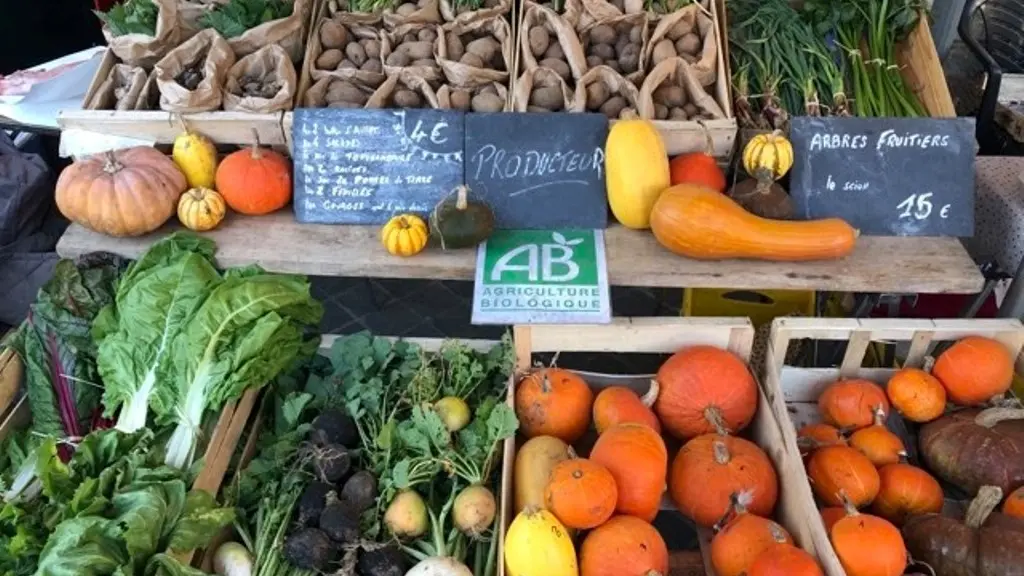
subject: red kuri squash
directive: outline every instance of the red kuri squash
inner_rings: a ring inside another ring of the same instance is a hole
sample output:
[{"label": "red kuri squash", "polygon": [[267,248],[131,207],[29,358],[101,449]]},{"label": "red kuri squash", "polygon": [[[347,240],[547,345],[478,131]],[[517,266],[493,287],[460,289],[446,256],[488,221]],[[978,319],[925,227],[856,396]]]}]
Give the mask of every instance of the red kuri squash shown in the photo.
[{"label": "red kuri squash", "polygon": [[621,514],[636,516],[648,522],[653,521],[658,512],[661,497],[664,492],[668,463],[667,449],[661,436],[647,425],[627,423],[613,426],[600,435],[590,454],[590,460],[606,467],[615,479],[618,492],[616,511]]},{"label": "red kuri squash", "polygon": [[977,406],[1005,393],[1011,386],[1014,372],[1013,359],[1005,346],[996,340],[978,336],[969,336],[956,343],[939,356],[932,371],[933,375],[943,384],[950,400],[957,405],[966,406]]},{"label": "red kuri squash", "polygon": [[584,540],[580,549],[580,576],[669,576],[669,557],[667,547],[662,537],[656,529],[647,522],[634,516],[620,515],[613,518],[590,532]]},{"label": "red kuri squash", "polygon": [[846,498],[857,508],[870,504],[878,494],[880,481],[878,472],[869,459],[854,448],[843,446],[830,446],[819,449],[812,455],[807,467],[807,471],[814,491],[820,500],[830,506],[841,506]]},{"label": "red kuri squash", "polygon": [[535,370],[521,380],[515,390],[515,410],[520,422],[521,429],[527,437],[546,435],[553,436],[571,444],[577,441],[585,432],[589,426],[593,393],[585,381],[576,374],[570,371],[552,367]]},{"label": "red kuri squash", "polygon": [[563,461],[552,469],[545,492],[545,506],[568,528],[583,529],[590,529],[600,525],[609,519],[615,510],[618,494],[615,479],[606,467],[589,460],[577,458]]},{"label": "red kuri squash", "polygon": [[849,445],[864,454],[876,467],[899,462],[902,458],[907,456],[904,444],[898,435],[888,429],[885,424],[885,418],[880,407],[876,409],[875,421],[873,425],[857,430],[850,436]]},{"label": "red kuri squash", "polygon": [[286,206],[292,197],[291,165],[288,159],[274,150],[254,145],[250,148],[240,150],[227,155],[218,166],[215,179],[217,190],[232,209],[237,212],[249,215],[262,215],[272,213]]},{"label": "red kuri squash", "polygon": [[919,423],[929,422],[936,419],[944,413],[946,405],[946,391],[942,384],[932,375],[922,370],[914,368],[905,368],[896,372],[887,383],[886,390],[887,395],[893,406],[908,420]]},{"label": "red kuri squash", "polygon": [[758,395],[757,386],[747,366],[731,352],[710,346],[695,346],[678,351],[662,365],[657,375],[660,391],[654,408],[664,427],[673,435],[683,440],[711,432],[736,433],[744,429],[752,420],[757,409]]},{"label": "red kuri squash", "polygon": [[821,568],[812,556],[803,550],[789,543],[784,543],[773,545],[763,551],[755,560],[748,571],[746,576],[824,576]]},{"label": "red kuri squash", "polygon": [[717,576],[741,576],[747,574],[755,559],[766,549],[777,543],[792,543],[792,537],[782,526],[771,520],[749,513],[746,506],[753,500],[749,492],[742,492],[733,496],[732,508],[728,519],[713,538],[711,544],[711,561]]},{"label": "red kuri squash", "polygon": [[876,409],[880,407],[887,418],[890,407],[885,391],[875,383],[860,379],[838,380],[823,391],[818,400],[819,409],[825,422],[840,429],[854,430],[872,425],[875,420]]},{"label": "red kuri squash", "polygon": [[908,559],[905,544],[899,529],[883,518],[871,515],[859,513],[848,501],[845,505],[848,516],[836,522],[830,533],[830,539],[844,569],[848,576],[901,576],[904,572]]},{"label": "red kuri squash", "polygon": [[871,510],[875,514],[899,526],[911,515],[941,512],[944,501],[943,491],[937,480],[924,470],[905,463],[894,463],[883,466],[879,469],[880,487],[878,495],[873,502]]},{"label": "red kuri squash", "polygon": [[651,408],[659,394],[659,387],[657,381],[652,381],[649,390],[642,398],[630,389],[622,386],[614,386],[606,388],[600,391],[595,399],[593,407],[593,419],[595,427],[599,434],[614,425],[625,423],[635,423],[647,425],[657,432],[661,433],[661,424]]}]

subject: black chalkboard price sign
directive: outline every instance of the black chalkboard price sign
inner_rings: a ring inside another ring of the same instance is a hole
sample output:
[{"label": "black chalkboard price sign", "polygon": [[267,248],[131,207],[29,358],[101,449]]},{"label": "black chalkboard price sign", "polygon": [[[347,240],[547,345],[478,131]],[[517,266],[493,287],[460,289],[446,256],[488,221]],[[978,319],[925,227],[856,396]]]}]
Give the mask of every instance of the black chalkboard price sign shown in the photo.
[{"label": "black chalkboard price sign", "polygon": [[972,236],[974,231],[975,159],[974,120],[969,118],[824,118],[798,117],[791,120],[791,138],[794,148],[795,162],[791,174],[790,192],[799,215],[807,219],[841,217],[866,235],[893,236]]},{"label": "black chalkboard price sign", "polygon": [[298,109],[294,112],[292,133],[295,171],[294,208],[297,221],[305,223],[356,224],[381,224],[397,213],[408,212],[426,214],[442,198],[463,182],[464,115],[459,112],[435,110],[326,109]]},{"label": "black chalkboard price sign", "polygon": [[604,229],[608,224],[604,163],[604,149],[608,128],[606,116],[599,114],[564,113],[467,114],[465,128],[465,182],[474,195],[488,203],[494,211],[497,227],[507,229]]}]

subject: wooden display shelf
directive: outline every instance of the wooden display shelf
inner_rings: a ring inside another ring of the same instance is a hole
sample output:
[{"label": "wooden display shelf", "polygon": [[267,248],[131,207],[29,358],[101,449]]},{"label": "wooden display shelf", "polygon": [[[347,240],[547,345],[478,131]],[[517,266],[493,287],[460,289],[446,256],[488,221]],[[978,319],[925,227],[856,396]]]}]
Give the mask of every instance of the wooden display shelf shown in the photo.
[{"label": "wooden display shelf", "polygon": [[[820,290],[851,292],[939,293],[979,293],[985,279],[957,238],[891,237],[862,237],[854,254],[841,260],[803,263],[779,263],[735,260],[716,262],[697,261],[675,256],[660,246],[649,232],[634,231],[616,225],[605,231],[609,279],[612,285],[663,287]],[[225,268],[256,263],[271,271],[326,276],[467,280],[475,278],[476,250],[443,252],[436,246],[410,259],[387,256],[379,241],[379,227],[298,224],[289,209],[264,217],[229,216],[219,229],[206,234],[218,244],[217,264]],[[72,224],[58,243],[57,252],[65,258],[96,251],[106,251],[135,259],[161,237],[180,227],[175,223],[151,234],[136,238],[111,238]]]}]

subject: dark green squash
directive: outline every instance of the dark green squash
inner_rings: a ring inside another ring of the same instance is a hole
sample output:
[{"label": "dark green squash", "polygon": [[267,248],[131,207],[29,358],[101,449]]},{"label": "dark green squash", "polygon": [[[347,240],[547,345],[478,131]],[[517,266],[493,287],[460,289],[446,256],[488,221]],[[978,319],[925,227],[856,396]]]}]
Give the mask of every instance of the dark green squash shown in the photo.
[{"label": "dark green squash", "polygon": [[437,204],[429,217],[431,235],[440,238],[442,249],[457,249],[473,247],[485,240],[492,234],[494,227],[494,213],[486,203],[468,197],[468,187],[460,186]]}]

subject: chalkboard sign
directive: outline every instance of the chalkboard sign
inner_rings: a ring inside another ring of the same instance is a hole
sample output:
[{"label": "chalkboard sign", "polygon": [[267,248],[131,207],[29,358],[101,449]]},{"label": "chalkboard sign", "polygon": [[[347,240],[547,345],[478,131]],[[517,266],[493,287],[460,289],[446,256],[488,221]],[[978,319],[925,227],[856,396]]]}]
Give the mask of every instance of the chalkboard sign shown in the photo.
[{"label": "chalkboard sign", "polygon": [[824,118],[798,117],[791,120],[791,138],[794,147],[795,163],[792,170],[790,191],[799,216],[806,219],[842,217],[866,235],[891,236],[972,236],[974,227],[975,159],[974,120],[969,118],[943,119],[921,118]]},{"label": "chalkboard sign", "polygon": [[408,109],[404,110],[327,109],[296,109],[292,129],[295,169],[294,208],[297,221],[307,223],[381,224],[396,213],[407,212],[426,214],[442,198],[463,182],[464,114],[454,111]]},{"label": "chalkboard sign", "polygon": [[604,147],[608,128],[606,116],[600,114],[560,113],[494,113],[490,114],[467,114],[465,124],[465,182],[471,191],[490,205],[495,213],[497,227],[507,229],[604,229],[608,223],[604,163]]}]

